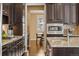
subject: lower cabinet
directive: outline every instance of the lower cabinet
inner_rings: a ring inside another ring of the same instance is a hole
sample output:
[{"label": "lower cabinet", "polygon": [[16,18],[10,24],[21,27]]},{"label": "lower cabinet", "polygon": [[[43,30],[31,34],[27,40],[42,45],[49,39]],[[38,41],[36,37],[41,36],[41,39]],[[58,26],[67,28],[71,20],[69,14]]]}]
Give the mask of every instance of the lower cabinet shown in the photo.
[{"label": "lower cabinet", "polygon": [[25,50],[24,42],[23,38],[24,39],[23,37],[22,39],[20,39],[14,42],[8,44],[2,47],[2,56],[22,56]]},{"label": "lower cabinet", "polygon": [[48,49],[46,55],[49,56],[79,56],[79,48],[77,47],[53,47],[55,48],[51,48],[51,51],[49,50]]}]

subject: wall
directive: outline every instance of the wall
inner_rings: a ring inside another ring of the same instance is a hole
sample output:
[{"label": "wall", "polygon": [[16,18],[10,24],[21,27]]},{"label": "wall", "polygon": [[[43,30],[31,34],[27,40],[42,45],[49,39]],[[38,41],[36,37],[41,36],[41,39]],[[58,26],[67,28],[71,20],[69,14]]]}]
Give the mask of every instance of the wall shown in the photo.
[{"label": "wall", "polygon": [[67,29],[71,27],[72,31],[72,34],[75,35],[79,35],[79,25],[72,25],[70,26],[66,24],[64,24],[64,35],[67,35]]},{"label": "wall", "polygon": [[6,24],[3,24],[2,27],[2,31],[3,29],[8,36],[8,26],[10,25]]}]

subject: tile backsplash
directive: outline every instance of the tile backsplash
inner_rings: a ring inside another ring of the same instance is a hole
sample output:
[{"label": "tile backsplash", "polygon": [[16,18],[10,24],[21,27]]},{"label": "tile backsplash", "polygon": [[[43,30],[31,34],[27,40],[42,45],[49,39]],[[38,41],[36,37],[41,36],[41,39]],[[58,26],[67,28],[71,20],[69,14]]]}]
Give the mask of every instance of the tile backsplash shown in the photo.
[{"label": "tile backsplash", "polygon": [[73,25],[64,25],[64,35],[67,35],[69,27],[71,30],[73,35],[79,35],[79,26]]},{"label": "tile backsplash", "polygon": [[8,26],[10,25],[6,24],[3,24],[2,26],[2,30],[4,30],[7,35],[8,33]]}]

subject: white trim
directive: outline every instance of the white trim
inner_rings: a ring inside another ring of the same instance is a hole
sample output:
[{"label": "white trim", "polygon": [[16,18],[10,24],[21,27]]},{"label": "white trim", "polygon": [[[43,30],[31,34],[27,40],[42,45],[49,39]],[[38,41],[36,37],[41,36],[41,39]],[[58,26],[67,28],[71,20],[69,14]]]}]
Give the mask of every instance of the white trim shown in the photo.
[{"label": "white trim", "polygon": [[44,15],[44,10],[30,10],[30,13],[37,14],[38,13],[42,14],[43,13]]},{"label": "white trim", "polygon": [[31,6],[40,5],[45,5],[45,3],[27,3],[27,6]]},{"label": "white trim", "polygon": [[25,4],[25,52],[27,52],[27,26],[26,28],[27,24],[27,4]]},{"label": "white trim", "polygon": [[2,56],[2,2],[0,5],[0,56]]},{"label": "white trim", "polygon": [[44,11],[45,15],[44,13],[45,20],[45,24],[44,35],[44,52],[46,52],[46,43],[47,39],[46,41],[47,37],[47,27],[46,23],[47,25],[46,21],[47,23],[46,18],[46,3],[44,6]]}]

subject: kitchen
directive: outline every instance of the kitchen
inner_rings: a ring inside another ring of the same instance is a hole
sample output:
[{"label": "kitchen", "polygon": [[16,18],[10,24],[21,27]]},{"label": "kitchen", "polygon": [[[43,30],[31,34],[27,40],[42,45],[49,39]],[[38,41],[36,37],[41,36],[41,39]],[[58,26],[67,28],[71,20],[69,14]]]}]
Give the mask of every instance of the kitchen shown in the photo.
[{"label": "kitchen", "polygon": [[[2,10],[2,56],[37,56],[39,52],[40,50],[41,48],[42,50],[43,55],[41,56],[79,56],[79,26],[79,4],[77,3],[3,3],[2,6],[3,7]],[[41,53],[39,54],[40,56],[41,54]]]}]

